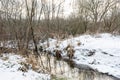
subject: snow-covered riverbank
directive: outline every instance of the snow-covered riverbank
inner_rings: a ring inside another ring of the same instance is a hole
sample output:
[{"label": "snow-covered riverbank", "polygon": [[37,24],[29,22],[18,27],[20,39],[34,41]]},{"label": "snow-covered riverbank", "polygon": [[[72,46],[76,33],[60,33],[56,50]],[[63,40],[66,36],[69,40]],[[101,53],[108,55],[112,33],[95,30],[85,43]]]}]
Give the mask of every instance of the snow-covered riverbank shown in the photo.
[{"label": "snow-covered riverbank", "polygon": [[[55,49],[63,51],[61,52],[62,56],[66,58],[67,56],[67,52],[65,49],[68,45],[72,46],[72,47],[74,50],[75,51],[74,56],[72,59],[78,66],[78,67],[83,68],[88,67],[98,71],[99,72],[106,73],[113,76],[119,78],[120,80],[120,36],[116,36],[106,33],[102,34],[92,35],[84,35],[77,37],[75,37],[60,41],[60,40],[58,41],[54,39],[50,39],[50,45],[46,49],[54,53],[54,51]],[[29,70],[25,72],[20,70],[20,69],[23,65],[22,66],[21,62],[25,62],[26,59],[18,55],[12,54],[1,54],[0,59],[0,79],[5,80],[50,80],[50,74],[37,73],[30,68]],[[47,43],[42,44],[43,45]]]},{"label": "snow-covered riverbank", "polygon": [[24,58],[18,55],[8,54],[3,54],[0,58],[0,80],[50,80],[50,75],[46,74],[38,73],[32,70],[33,69],[26,71],[28,72],[24,72],[20,70],[19,69],[24,65],[21,65],[21,62],[24,62],[26,60]]},{"label": "snow-covered riverbank", "polygon": [[[69,45],[73,46],[73,47],[75,51],[73,59],[76,63],[76,64],[80,65],[84,65],[88,66],[93,69],[103,73],[108,73],[110,75],[114,76],[118,78],[120,78],[120,36],[116,36],[106,33],[103,34],[89,35],[84,35],[77,37],[72,38],[61,41],[53,40],[50,41],[50,47],[46,49],[52,51],[54,51],[54,49],[58,49],[62,51],[62,55],[65,56],[66,56],[66,51],[63,50]],[[80,43],[82,45],[77,45]]]}]

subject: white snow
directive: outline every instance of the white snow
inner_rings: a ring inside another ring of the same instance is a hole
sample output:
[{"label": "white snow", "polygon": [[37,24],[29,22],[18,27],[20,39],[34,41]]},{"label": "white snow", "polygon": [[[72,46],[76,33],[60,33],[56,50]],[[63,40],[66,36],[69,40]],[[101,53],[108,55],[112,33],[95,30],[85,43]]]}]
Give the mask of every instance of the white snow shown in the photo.
[{"label": "white snow", "polygon": [[[90,67],[91,67],[91,68],[103,73],[108,73],[110,75],[114,76],[118,78],[120,78],[120,37],[119,35],[115,36],[111,34],[107,33],[102,33],[104,34],[88,35],[83,35],[78,37],[72,38],[66,40],[60,41],[54,40],[51,42],[50,43],[50,47],[46,49],[53,51],[53,50],[57,48],[56,47],[56,45],[59,45],[59,48],[56,49],[58,49],[62,50],[63,51],[63,55],[66,55],[66,52],[64,50],[65,47],[69,44],[73,46],[75,51],[74,57],[73,59],[76,63],[76,64],[80,65],[84,64],[82,65],[86,65]],[[95,52],[95,54],[91,56],[88,56],[88,55],[90,51]],[[80,41],[81,42],[81,46],[77,45]]]},{"label": "white snow", "polygon": [[18,70],[22,65],[19,63],[26,60],[22,57],[18,55],[12,54],[5,54],[1,56],[0,59],[0,80],[50,80],[50,75],[46,74],[38,73],[32,70],[28,70],[27,72],[23,72],[19,70]]}]

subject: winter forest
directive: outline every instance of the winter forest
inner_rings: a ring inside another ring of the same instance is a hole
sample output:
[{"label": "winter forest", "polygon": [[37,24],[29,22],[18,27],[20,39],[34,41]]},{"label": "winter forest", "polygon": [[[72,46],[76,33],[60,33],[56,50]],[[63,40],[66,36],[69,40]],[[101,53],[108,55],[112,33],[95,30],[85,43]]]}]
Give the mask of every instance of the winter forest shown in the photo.
[{"label": "winter forest", "polygon": [[120,80],[120,0],[0,0],[0,80]]}]

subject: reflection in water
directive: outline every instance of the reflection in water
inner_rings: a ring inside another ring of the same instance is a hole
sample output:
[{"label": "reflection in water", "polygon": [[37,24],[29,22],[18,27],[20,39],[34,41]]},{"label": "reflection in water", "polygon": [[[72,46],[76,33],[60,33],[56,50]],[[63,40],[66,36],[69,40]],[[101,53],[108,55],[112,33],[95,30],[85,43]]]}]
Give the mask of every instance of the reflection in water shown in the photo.
[{"label": "reflection in water", "polygon": [[96,72],[92,71],[84,70],[80,70],[79,75],[79,79],[76,80],[117,80],[115,78],[108,76],[107,75]]},{"label": "reflection in water", "polygon": [[66,62],[61,60],[57,61],[59,60],[56,60],[56,58],[49,55],[45,56],[46,55],[42,56],[42,59],[44,64],[43,64],[45,69],[47,69],[52,76],[52,80],[116,80],[116,79],[110,76],[105,75],[107,74],[102,74],[98,72],[96,72],[92,70],[85,70],[76,68],[75,69],[73,64],[70,60],[70,62]]}]

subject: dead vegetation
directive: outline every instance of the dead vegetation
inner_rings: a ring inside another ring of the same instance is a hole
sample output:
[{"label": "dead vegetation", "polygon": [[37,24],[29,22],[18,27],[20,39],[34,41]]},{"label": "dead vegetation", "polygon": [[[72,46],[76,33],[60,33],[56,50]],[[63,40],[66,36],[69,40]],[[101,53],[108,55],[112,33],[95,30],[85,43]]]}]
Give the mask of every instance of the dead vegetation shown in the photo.
[{"label": "dead vegetation", "polygon": [[0,53],[17,53],[17,49],[13,48],[0,47]]},{"label": "dead vegetation", "polygon": [[30,64],[32,69],[36,71],[38,71],[40,67],[39,62],[34,55],[31,54],[31,56],[30,54],[28,58],[26,58],[26,62],[24,63]]},{"label": "dead vegetation", "polygon": [[57,59],[58,60],[60,60],[62,57],[62,51],[60,50],[54,50],[55,56]]},{"label": "dead vegetation", "polygon": [[81,42],[78,42],[77,45],[80,46],[81,44]]},{"label": "dead vegetation", "polygon": [[75,53],[74,47],[69,44],[65,49],[67,52],[67,56],[70,58],[68,59],[72,59],[74,57],[74,53]]}]

